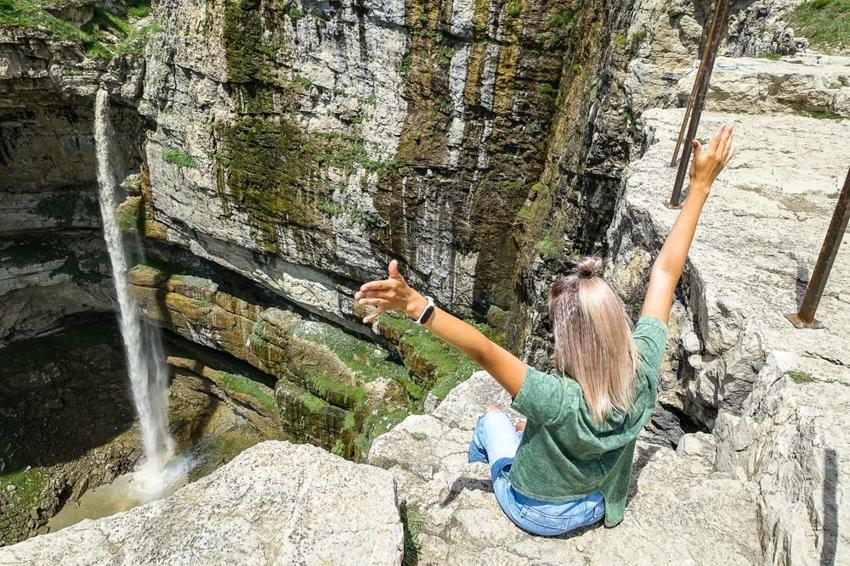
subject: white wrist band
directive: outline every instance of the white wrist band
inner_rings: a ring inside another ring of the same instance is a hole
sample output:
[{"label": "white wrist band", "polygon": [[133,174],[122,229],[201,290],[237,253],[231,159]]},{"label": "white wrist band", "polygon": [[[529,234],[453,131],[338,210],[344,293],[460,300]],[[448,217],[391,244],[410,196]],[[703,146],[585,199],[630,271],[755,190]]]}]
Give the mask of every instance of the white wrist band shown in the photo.
[{"label": "white wrist band", "polygon": [[431,296],[426,297],[427,302],[426,306],[418,318],[414,322],[421,325],[426,323],[430,318],[435,308],[435,302]]}]

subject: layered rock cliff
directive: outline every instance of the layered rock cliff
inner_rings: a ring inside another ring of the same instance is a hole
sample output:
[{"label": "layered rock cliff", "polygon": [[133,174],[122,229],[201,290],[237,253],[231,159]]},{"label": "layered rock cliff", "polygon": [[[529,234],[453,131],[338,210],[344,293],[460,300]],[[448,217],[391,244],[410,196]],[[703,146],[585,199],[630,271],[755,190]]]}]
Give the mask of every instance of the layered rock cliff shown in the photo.
[{"label": "layered rock cliff", "polygon": [[[155,2],[152,12],[137,2],[11,2],[0,21],[0,258],[0,346],[49,331],[81,313],[114,309],[97,215],[91,109],[98,86],[109,89],[117,135],[113,152],[127,198],[120,210],[123,228],[142,243],[132,289],[149,321],[184,339],[258,370],[263,379],[230,383],[246,404],[270,413],[288,434],[353,458],[365,457],[373,438],[411,413],[428,412],[475,368],[422,331],[397,318],[383,317],[369,329],[350,299],[361,280],[380,277],[389,258],[398,258],[409,281],[456,314],[491,324],[486,330],[538,367],[548,367],[548,338],[541,322],[549,286],[587,252],[609,255],[609,272],[633,312],[670,216],[656,205],[669,183],[664,156],[689,93],[709,16],[708,3],[648,0],[610,4],[598,1],[398,1],[312,3],[242,0]],[[756,536],[769,561],[804,560],[839,543],[832,504],[815,502],[838,489],[814,485],[844,458],[841,449],[808,443],[807,430],[826,437],[840,424],[841,382],[844,361],[832,350],[817,371],[766,362],[776,350],[791,350],[811,361],[818,347],[790,348],[798,337],[770,330],[777,324],[772,292],[799,284],[785,272],[808,253],[759,232],[724,230],[741,222],[823,219],[836,171],[816,164],[806,172],[820,183],[813,198],[801,198],[764,172],[735,176],[736,189],[757,213],[733,203],[711,233],[719,243],[689,268],[674,314],[661,402],[646,440],[664,446],[648,478],[671,473],[690,513],[680,540],[706,557],[714,549],[698,536],[706,499],[731,492],[738,515],[724,528],[719,548],[730,561],[759,561]],[[710,93],[709,110],[762,116],[729,118],[759,142],[747,149],[750,159],[791,167],[800,148],[771,143],[772,137],[791,130],[806,154],[819,151],[815,139],[842,139],[850,100],[846,58],[794,55],[807,46],[788,24],[799,0],[735,3]],[[511,548],[477,535],[462,525],[499,516],[493,505],[432,505],[441,476],[424,464],[459,451],[468,419],[447,421],[414,416],[373,451],[374,461],[393,469],[406,500],[428,510],[424,556],[445,557],[448,545],[518,560],[547,557],[547,546],[510,535]],[[791,247],[785,257],[742,254],[756,269],[758,308],[738,308],[741,298],[719,260],[721,248]],[[795,370],[827,384],[836,406],[811,419],[814,396],[775,387]],[[171,366],[225,387],[230,376],[178,355]],[[652,515],[651,494],[635,502],[665,534],[676,530],[665,517]],[[403,432],[417,441],[426,434],[430,452],[407,451]],[[805,230],[805,249],[815,250],[816,230]],[[466,472],[456,457],[446,464],[451,474]],[[699,488],[685,489],[689,469],[700,480]],[[573,559],[584,553],[581,543],[561,556]],[[749,537],[739,545],[729,525]],[[751,532],[754,513],[762,531]],[[716,436],[682,434],[714,430]],[[619,543],[597,533],[589,538]]]}]

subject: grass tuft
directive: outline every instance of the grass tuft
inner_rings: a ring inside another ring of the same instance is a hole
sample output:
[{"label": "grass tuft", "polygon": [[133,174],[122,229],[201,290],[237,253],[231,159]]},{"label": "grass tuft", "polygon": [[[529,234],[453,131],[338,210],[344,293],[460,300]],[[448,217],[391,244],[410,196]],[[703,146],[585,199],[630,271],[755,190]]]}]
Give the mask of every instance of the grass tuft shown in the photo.
[{"label": "grass tuft", "polygon": [[193,168],[197,165],[194,159],[188,154],[182,151],[171,148],[163,148],[161,152],[163,160],[180,168]]},{"label": "grass tuft", "polygon": [[799,384],[807,384],[815,382],[814,377],[809,373],[804,371],[798,370],[792,370],[787,373],[789,377],[794,383]]},{"label": "grass tuft", "polygon": [[798,5],[791,14],[788,22],[797,34],[808,39],[811,47],[829,53],[850,53],[850,0],[812,0]]}]

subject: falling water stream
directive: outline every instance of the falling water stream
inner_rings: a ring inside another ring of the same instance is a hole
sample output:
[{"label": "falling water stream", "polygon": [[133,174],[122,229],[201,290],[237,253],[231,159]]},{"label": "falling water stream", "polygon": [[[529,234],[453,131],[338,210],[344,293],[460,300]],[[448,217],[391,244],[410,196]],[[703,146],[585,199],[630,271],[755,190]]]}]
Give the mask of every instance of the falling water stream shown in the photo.
[{"label": "falling water stream", "polygon": [[95,120],[95,136],[100,206],[105,238],[111,263],[114,283],[120,311],[120,327],[126,354],[133,400],[139,419],[145,460],[134,475],[136,488],[143,493],[146,500],[158,497],[167,486],[178,479],[182,466],[168,465],[174,453],[174,441],[169,433],[167,415],[168,393],[168,376],[159,335],[154,330],[142,325],[135,302],[129,291],[127,254],[116,217],[116,189],[117,181],[110,156],[113,133],[109,117],[109,104],[107,91],[100,89],[96,97]]}]

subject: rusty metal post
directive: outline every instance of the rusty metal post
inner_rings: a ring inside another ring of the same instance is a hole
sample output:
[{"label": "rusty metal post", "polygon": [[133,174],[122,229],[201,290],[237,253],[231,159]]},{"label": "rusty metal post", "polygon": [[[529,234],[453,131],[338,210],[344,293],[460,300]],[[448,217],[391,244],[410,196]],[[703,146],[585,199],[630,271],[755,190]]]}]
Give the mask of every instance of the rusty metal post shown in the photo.
[{"label": "rusty metal post", "polygon": [[676,145],[670,166],[671,168],[676,166],[683,139],[693,108],[694,101],[705,70],[705,64],[710,54],[710,48],[715,32],[717,24],[717,11],[716,9],[710,27],[705,39],[704,47],[700,62],[686,109],[679,132]]},{"label": "rusty metal post", "polygon": [[728,16],[729,0],[718,0],[715,10],[715,16],[712,26],[712,35],[708,40],[708,56],[700,64],[705,66],[702,75],[698,77],[700,80],[696,94],[693,101],[693,109],[690,119],[672,195],[668,204],[669,208],[679,208],[681,195],[692,151],[692,142],[695,138],[699,125],[718,49],[725,31]]},{"label": "rusty metal post", "polygon": [[840,195],[814,270],[801,306],[798,313],[786,316],[797,328],[821,328],[820,323],[815,319],[815,315],[837,254],[850,219],[850,171],[849,171]]}]

